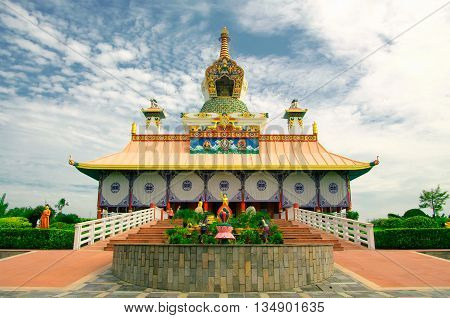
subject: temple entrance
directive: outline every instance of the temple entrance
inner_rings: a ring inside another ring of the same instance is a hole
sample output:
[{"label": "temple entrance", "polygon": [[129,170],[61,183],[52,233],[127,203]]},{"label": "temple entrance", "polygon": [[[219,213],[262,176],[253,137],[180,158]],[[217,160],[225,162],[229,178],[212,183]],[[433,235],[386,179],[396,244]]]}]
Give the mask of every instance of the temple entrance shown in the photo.
[{"label": "temple entrance", "polygon": [[[272,219],[280,219],[279,210],[279,202],[246,202],[246,207],[250,206],[254,206],[257,211],[264,211],[268,213]],[[190,209],[194,210],[198,206],[198,202],[172,202],[171,207],[176,211],[179,205],[181,209]],[[241,202],[229,202],[229,206],[233,213],[233,217],[240,213],[241,206]],[[219,208],[222,204],[222,202],[208,202],[208,210],[211,212],[216,213]]]}]

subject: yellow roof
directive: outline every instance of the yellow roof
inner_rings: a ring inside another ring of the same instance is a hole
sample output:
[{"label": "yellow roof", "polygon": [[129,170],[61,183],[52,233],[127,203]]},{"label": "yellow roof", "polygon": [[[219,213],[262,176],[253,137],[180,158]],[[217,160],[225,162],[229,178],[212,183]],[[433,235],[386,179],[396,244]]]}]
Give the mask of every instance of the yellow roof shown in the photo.
[{"label": "yellow roof", "polygon": [[354,160],[329,152],[317,141],[284,141],[275,140],[277,135],[270,135],[271,138],[260,138],[259,145],[259,154],[190,154],[190,144],[187,136],[175,135],[173,140],[162,140],[130,141],[122,151],[87,162],[75,163],[76,167],[81,170],[356,170],[369,169],[375,164]]}]

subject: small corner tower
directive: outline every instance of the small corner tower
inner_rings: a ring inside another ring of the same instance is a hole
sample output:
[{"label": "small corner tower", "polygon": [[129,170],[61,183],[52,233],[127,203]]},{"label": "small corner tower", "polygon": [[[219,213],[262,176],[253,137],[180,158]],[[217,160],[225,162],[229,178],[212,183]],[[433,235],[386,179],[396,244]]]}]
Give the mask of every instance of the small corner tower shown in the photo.
[{"label": "small corner tower", "polygon": [[297,99],[293,99],[295,100],[292,100],[291,105],[289,109],[286,109],[284,117],[288,122],[288,130],[289,134],[302,134],[303,132],[303,118],[307,111],[307,109],[299,107],[299,103]]},{"label": "small corner tower", "polygon": [[157,101],[155,99],[151,99],[150,101],[151,103],[150,107],[141,109],[142,112],[146,118],[146,126],[145,133],[148,134],[159,134],[160,132],[161,120],[165,118],[165,114],[164,109],[160,108]]}]

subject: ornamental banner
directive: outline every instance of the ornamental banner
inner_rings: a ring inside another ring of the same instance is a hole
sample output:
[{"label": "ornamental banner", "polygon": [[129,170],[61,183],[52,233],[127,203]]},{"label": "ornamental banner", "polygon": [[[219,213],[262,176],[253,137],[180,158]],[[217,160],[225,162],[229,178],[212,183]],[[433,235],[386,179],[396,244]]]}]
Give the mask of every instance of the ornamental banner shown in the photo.
[{"label": "ornamental banner", "polygon": [[190,138],[190,154],[215,154],[219,153],[232,154],[259,154],[259,142],[258,138],[213,138],[204,137],[200,138]]}]

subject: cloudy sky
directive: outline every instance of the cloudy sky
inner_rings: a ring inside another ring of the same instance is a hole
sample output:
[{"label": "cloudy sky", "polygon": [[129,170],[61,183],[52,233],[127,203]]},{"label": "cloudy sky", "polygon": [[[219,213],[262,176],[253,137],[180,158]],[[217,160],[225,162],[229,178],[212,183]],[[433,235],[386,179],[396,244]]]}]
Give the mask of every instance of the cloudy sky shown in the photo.
[{"label": "cloudy sky", "polygon": [[[95,216],[97,183],[67,164],[69,153],[77,161],[86,161],[120,150],[128,141],[131,122],[144,123],[139,108],[148,104],[146,98],[155,97],[170,116],[165,122],[165,131],[181,131],[179,113],[198,111],[203,103],[200,87],[205,68],[218,56],[220,28],[227,25],[231,36],[231,55],[245,70],[250,89],[246,101],[251,111],[268,111],[272,120],[267,130],[278,132],[286,128],[279,112],[295,97],[309,110],[305,122],[318,121],[320,142],[329,150],[361,161],[372,161],[379,155],[381,164],[352,184],[353,205],[367,220],[390,212],[399,213],[417,206],[420,191],[438,185],[450,190],[450,5],[444,1],[237,1],[206,2],[120,1],[14,1],[0,0],[0,193],[6,192],[11,207],[55,202],[63,196],[71,203],[67,210],[86,216]],[[337,77],[335,76],[360,61],[353,68]]]}]

